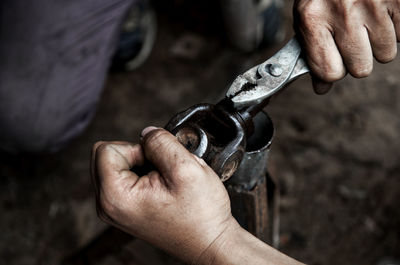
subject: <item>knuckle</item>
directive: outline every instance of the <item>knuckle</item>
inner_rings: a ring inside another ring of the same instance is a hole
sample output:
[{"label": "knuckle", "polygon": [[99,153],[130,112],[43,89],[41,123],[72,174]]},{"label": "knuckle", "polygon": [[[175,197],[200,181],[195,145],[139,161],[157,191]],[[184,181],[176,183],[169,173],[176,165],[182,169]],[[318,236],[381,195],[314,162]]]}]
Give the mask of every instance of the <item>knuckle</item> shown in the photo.
[{"label": "knuckle", "polygon": [[376,16],[379,16],[381,14],[382,10],[382,1],[374,0],[364,0],[364,3],[366,7],[367,7],[369,11],[370,9],[370,13]]},{"label": "knuckle", "polygon": [[199,166],[194,163],[193,162],[192,160],[184,158],[179,158],[181,159],[177,159],[175,163],[172,165],[172,169],[175,175],[182,177],[194,175],[194,174],[198,173],[198,170]]},{"label": "knuckle", "polygon": [[302,1],[296,8],[297,17],[299,18],[302,27],[309,29],[313,28],[316,24],[318,20],[322,10],[320,9],[322,8],[320,4],[316,1]]},{"label": "knuckle", "polygon": [[92,153],[96,153],[96,152],[101,145],[105,144],[105,142],[103,141],[98,141],[93,145],[92,149]]},{"label": "knuckle", "polygon": [[298,14],[302,15],[303,18],[305,14],[309,14],[310,12],[310,11],[314,10],[317,2],[313,0],[308,0],[310,1],[301,1],[297,4],[296,9],[295,9]]},{"label": "knuckle", "polygon": [[104,153],[109,153],[111,150],[111,144],[106,142],[104,142],[100,144],[97,148],[97,153],[101,154]]},{"label": "knuckle", "polygon": [[332,1],[332,2],[334,9],[335,10],[344,17],[347,18],[353,13],[354,9],[354,8],[357,4],[358,0],[335,0],[337,1]]},{"label": "knuckle", "polygon": [[144,147],[149,151],[148,155],[153,157],[166,156],[170,160],[175,162],[173,162],[175,165],[180,158],[177,153],[178,148],[179,148],[178,144],[181,145],[177,141],[175,137],[174,137],[167,131],[163,129],[159,129],[150,133],[150,134],[144,141]]},{"label": "knuckle", "polygon": [[183,182],[188,183],[192,183],[199,179],[204,173],[204,169],[195,161],[191,159],[179,159],[174,164],[172,170],[173,174],[176,179],[180,179]]},{"label": "knuckle", "polygon": [[116,153],[118,153],[118,146],[111,142],[104,142],[98,146],[97,149],[97,153],[102,156],[107,158],[107,160],[110,160],[112,156]]}]

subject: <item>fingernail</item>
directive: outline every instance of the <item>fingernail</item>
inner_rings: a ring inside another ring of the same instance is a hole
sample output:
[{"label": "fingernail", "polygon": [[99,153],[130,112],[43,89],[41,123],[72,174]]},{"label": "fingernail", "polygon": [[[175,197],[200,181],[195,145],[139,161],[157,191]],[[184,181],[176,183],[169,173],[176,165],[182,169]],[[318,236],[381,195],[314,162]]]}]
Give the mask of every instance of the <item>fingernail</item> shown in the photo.
[{"label": "fingernail", "polygon": [[142,130],[141,135],[141,137],[143,137],[149,133],[150,132],[154,130],[159,129],[158,127],[153,126],[149,126]]}]

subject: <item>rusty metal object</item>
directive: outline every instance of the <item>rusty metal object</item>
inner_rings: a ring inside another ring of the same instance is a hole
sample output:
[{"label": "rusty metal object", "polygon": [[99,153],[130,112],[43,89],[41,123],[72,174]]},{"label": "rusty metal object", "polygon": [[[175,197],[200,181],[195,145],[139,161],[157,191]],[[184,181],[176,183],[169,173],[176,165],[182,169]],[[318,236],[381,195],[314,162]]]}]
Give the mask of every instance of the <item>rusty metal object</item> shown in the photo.
[{"label": "rusty metal object", "polygon": [[244,116],[231,108],[225,101],[222,101],[216,105],[208,104],[204,104],[196,105],[174,116],[165,128],[175,135],[182,144],[191,152],[206,161],[220,177],[224,181],[230,178],[239,166],[246,148],[247,137],[251,120],[243,118]]},{"label": "rusty metal object", "polygon": [[254,119],[254,133],[248,138],[247,142],[246,151],[238,169],[232,177],[226,184],[231,185],[239,186],[244,189],[250,190],[255,187],[256,183],[260,177],[266,174],[267,170],[267,160],[274,133],[273,123],[266,113],[260,112]]},{"label": "rusty metal object", "polygon": [[277,248],[279,245],[279,236],[280,214],[279,210],[280,206],[280,191],[275,179],[273,178],[266,172],[265,174],[258,177],[252,189],[244,188],[244,185],[229,184],[225,183],[230,199],[231,203],[232,214],[241,226],[261,240],[268,243]]},{"label": "rusty metal object", "polygon": [[241,189],[236,186],[231,186],[229,185],[226,187],[231,201],[232,214],[241,226],[261,240],[267,243],[270,239],[269,216],[267,194],[267,183],[266,176],[260,176],[253,189],[249,190],[245,189]]},{"label": "rusty metal object", "polygon": [[[274,128],[272,122],[265,112],[261,112],[254,117],[254,131],[247,141],[246,151],[239,167],[232,177],[225,184],[231,199],[232,211],[233,216],[236,218],[240,225],[265,242],[271,241],[270,238],[272,237],[270,232],[275,230],[270,227],[273,223],[269,222],[268,194],[273,195],[274,191],[270,188],[274,186],[269,184],[272,183],[267,171],[267,160],[274,133]],[[270,196],[271,199],[275,196]]]},{"label": "rusty metal object", "polygon": [[254,128],[253,119],[262,109],[266,103],[266,101],[261,104],[252,106],[238,110],[234,109],[229,100],[221,100],[217,105],[207,104],[202,104],[196,105],[174,116],[166,126],[165,128],[175,135],[180,142],[192,153],[205,160],[208,165],[219,175],[222,181],[226,181],[232,176],[239,166],[241,162],[247,146],[247,141],[251,139],[254,132]]}]

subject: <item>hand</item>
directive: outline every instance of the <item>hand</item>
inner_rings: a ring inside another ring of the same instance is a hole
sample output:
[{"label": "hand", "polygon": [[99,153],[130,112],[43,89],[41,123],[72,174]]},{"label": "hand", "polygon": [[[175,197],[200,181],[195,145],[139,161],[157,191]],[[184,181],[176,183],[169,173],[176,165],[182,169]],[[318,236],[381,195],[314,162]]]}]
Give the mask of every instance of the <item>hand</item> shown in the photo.
[{"label": "hand", "polygon": [[[199,262],[201,255],[210,257],[211,246],[216,245],[215,241],[220,241],[223,235],[241,228],[231,215],[229,197],[220,179],[204,161],[188,152],[175,138],[165,130],[149,127],[143,131],[142,145],[120,142],[100,142],[95,144],[92,154],[92,164],[91,168],[95,187],[98,213],[101,219],[139,238],[143,239],[176,256],[189,263]],[[143,176],[139,176],[130,170],[133,166],[142,166],[145,160],[149,160],[157,169]]]},{"label": "hand", "polygon": [[308,63],[314,75],[313,85],[317,93],[323,93],[328,91],[331,83],[341,79],[349,72],[353,77],[360,78],[368,76],[373,68],[373,58],[382,63],[387,63],[394,59],[397,52],[397,42],[400,38],[400,0],[295,0],[294,8],[295,28],[306,51]]},{"label": "hand", "polygon": [[[270,247],[240,227],[231,214],[229,197],[220,179],[204,161],[188,152],[171,134],[164,130],[148,126],[142,133],[143,137],[142,145],[136,145],[125,142],[99,142],[93,146],[91,171],[95,188],[98,214],[104,221],[119,228],[160,248],[188,263],[202,265],[243,264],[300,265],[298,262]],[[157,169],[139,177],[136,173],[131,171],[132,167],[143,165],[147,158]]]}]

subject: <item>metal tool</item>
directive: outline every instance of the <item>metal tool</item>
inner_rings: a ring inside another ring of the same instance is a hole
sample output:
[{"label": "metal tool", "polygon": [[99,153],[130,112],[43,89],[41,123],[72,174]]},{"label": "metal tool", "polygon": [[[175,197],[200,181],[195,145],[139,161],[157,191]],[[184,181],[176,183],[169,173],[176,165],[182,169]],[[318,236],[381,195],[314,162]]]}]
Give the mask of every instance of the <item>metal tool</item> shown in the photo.
[{"label": "metal tool", "polygon": [[250,69],[243,74],[238,76],[234,81],[225,95],[232,101],[235,108],[238,109],[259,104],[276,93],[285,86],[300,76],[310,71],[302,57],[301,48],[296,38],[294,36],[286,45],[273,56],[261,64]]},{"label": "metal tool", "polygon": [[196,105],[174,116],[166,126],[166,129],[173,133],[188,150],[206,161],[220,177],[224,181],[230,178],[239,166],[245,152],[248,140],[254,131],[254,117],[266,106],[270,97],[296,78],[310,71],[301,56],[301,49],[296,39],[292,38],[280,51],[263,63],[252,68],[235,79],[228,91],[225,98],[215,105],[209,104],[202,104]]}]

